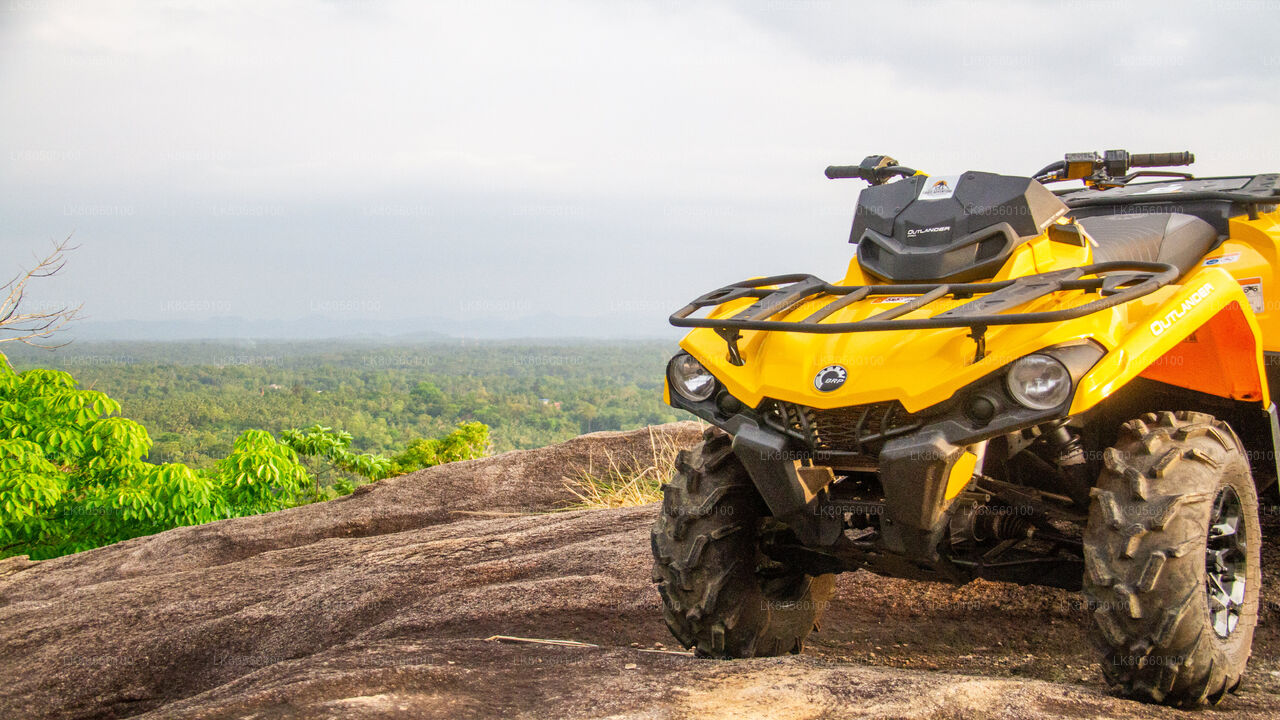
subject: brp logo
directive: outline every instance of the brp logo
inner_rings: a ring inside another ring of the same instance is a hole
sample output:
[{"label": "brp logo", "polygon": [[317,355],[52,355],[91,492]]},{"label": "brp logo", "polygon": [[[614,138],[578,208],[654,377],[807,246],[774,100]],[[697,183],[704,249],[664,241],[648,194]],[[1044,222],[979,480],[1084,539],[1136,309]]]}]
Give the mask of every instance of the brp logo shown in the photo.
[{"label": "brp logo", "polygon": [[846,381],[848,374],[846,369],[840,365],[829,365],[818,372],[814,379],[814,385],[816,389],[822,392],[830,392],[842,386]]}]

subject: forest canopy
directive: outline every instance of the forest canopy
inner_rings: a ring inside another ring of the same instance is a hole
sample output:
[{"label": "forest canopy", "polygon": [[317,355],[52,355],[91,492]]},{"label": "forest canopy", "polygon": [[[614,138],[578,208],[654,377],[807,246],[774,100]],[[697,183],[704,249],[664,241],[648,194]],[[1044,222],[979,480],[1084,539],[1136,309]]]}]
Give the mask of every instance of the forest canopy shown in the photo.
[{"label": "forest canopy", "polygon": [[675,350],[674,344],[656,341],[580,342],[443,341],[416,345],[314,342],[247,342],[75,343],[50,353],[21,347],[10,354],[18,369],[41,367],[70,371],[84,386],[105,392],[123,403],[126,413],[153,432],[152,460],[204,467],[229,452],[235,439],[246,429],[276,432],[318,424],[347,431],[360,451],[391,455],[422,437],[438,437],[469,421],[488,425],[495,452],[540,447],[593,431],[629,429],[690,418],[662,402],[665,363]]},{"label": "forest canopy", "polygon": [[337,497],[366,482],[501,450],[546,445],[589,431],[625,429],[681,419],[661,401],[662,366],[671,350],[660,343],[584,344],[437,343],[427,346],[292,344],[81,344],[48,352],[17,350],[10,358],[16,370],[0,367],[0,556],[26,554],[39,560],[180,526],[275,510]]}]

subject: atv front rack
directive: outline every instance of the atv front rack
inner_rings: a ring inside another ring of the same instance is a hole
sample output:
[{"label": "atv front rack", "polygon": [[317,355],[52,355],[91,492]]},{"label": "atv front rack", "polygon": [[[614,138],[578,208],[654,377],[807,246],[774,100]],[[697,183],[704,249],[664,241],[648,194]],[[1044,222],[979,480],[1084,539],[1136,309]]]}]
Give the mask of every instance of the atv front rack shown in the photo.
[{"label": "atv front rack", "polygon": [[[834,285],[808,274],[781,275],[737,282],[702,295],[669,317],[670,323],[678,327],[714,329],[727,343],[731,364],[743,365],[737,344],[743,330],[831,334],[878,331],[968,328],[977,346],[976,361],[985,356],[985,332],[991,326],[1049,323],[1071,320],[1137,299],[1177,280],[1181,271],[1167,263],[1114,261],[1026,276],[1000,282],[940,284],[904,284],[849,286]],[[822,322],[838,311],[864,299],[878,296],[913,296],[910,300],[860,321],[835,323]],[[1020,313],[1004,312],[1058,291],[1098,292],[1099,299],[1063,310]],[[699,310],[744,298],[756,298],[755,302],[728,318],[691,317]],[[945,297],[970,301],[928,318],[899,319]],[[811,303],[825,304],[800,321],[771,319]]]}]

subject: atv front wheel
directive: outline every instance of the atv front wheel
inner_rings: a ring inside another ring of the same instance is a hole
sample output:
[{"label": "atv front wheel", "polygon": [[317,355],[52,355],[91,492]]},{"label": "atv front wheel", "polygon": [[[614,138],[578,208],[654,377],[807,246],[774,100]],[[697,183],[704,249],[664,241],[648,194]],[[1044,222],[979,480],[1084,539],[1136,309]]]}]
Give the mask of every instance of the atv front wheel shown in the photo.
[{"label": "atv front wheel", "polygon": [[772,519],[745,470],[732,451],[729,435],[710,427],[700,445],[677,456],[675,477],[665,486],[662,508],[651,534],[654,563],[653,577],[663,600],[665,620],[674,636],[686,647],[696,648],[698,654],[720,658],[740,658],[799,653],[834,590],[832,575],[813,577],[774,562],[761,553],[759,538]]},{"label": "atv front wheel", "polygon": [[1103,653],[1102,670],[1107,680],[1135,699],[1184,706],[1215,703],[1238,686],[1248,660],[1257,619],[1260,584],[1260,534],[1256,490],[1239,440],[1228,425],[1206,414],[1160,412],[1125,423],[1119,443],[1104,453],[1104,468],[1093,497],[1084,543],[1086,570],[1084,585],[1093,612],[1093,636]]}]

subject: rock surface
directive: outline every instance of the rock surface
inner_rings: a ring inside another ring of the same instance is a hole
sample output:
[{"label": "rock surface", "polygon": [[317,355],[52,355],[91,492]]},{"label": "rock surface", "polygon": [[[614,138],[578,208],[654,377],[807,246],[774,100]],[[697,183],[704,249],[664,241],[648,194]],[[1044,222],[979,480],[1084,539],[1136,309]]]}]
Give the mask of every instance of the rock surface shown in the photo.
[{"label": "rock surface", "polygon": [[[648,530],[656,508],[554,512],[573,500],[562,478],[610,459],[646,463],[654,440],[649,431],[592,434],[557,446],[434,468],[378,483],[337,501],[173,531],[42,563],[0,562],[0,718],[441,718],[500,717],[739,718],[1045,718],[1280,717],[1280,678],[1275,603],[1268,602],[1243,691],[1209,713],[1184,713],[1118,699],[1103,688],[1083,631],[1085,612],[1078,595],[1059,591],[978,582],[961,588],[878,578],[862,572],[843,576],[823,627],[802,656],[718,663],[679,654],[661,619],[649,571]],[[655,428],[656,437],[689,446],[698,440],[696,423]],[[574,640],[592,647],[513,643],[488,639],[495,635]]]}]

